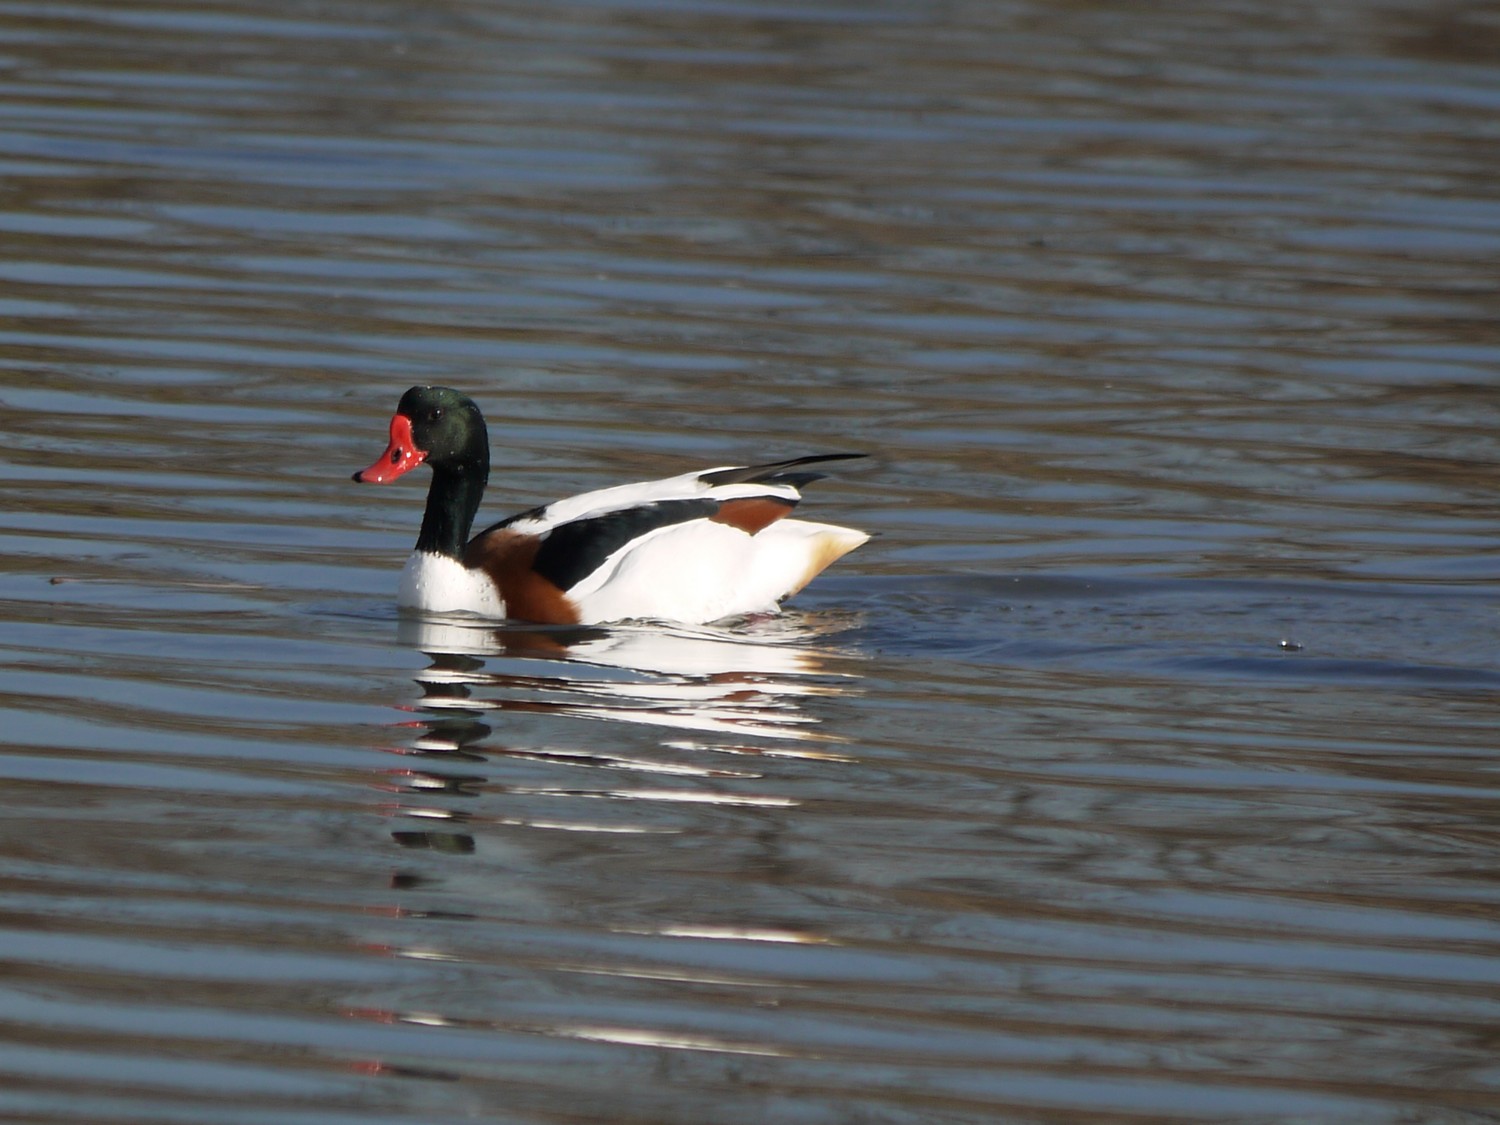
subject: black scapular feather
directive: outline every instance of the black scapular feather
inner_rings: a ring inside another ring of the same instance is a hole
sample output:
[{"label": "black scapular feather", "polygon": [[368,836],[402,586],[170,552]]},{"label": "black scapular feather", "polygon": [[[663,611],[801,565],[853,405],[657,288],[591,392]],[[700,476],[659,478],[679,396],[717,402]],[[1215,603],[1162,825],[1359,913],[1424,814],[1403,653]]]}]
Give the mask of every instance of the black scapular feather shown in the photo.
[{"label": "black scapular feather", "polygon": [[864,458],[868,454],[856,453],[839,453],[806,456],[779,462],[718,470],[700,474],[698,479],[712,486],[742,483],[764,483],[785,484],[799,488],[810,481],[822,478],[826,474],[816,473],[796,473],[789,470],[806,465]]},{"label": "black scapular feather", "polygon": [[710,498],[691,498],[653,502],[564,523],[548,532],[539,549],[532,565],[533,570],[565,591],[593,573],[606,559],[635,538],[658,528],[711,516],[719,512],[720,502]]}]

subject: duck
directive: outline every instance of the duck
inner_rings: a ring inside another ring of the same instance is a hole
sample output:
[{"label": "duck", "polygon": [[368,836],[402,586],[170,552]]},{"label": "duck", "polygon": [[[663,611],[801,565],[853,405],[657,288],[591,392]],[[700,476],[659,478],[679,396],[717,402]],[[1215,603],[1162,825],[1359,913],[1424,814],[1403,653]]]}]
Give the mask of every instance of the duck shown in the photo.
[{"label": "duck", "polygon": [[352,475],[355,482],[385,484],[425,464],[433,472],[419,534],[399,580],[398,605],[424,613],[461,614],[550,625],[595,625],[638,619],[700,625],[740,616],[772,614],[825,568],[870,539],[864,531],[788,518],[801,499],[801,487],[826,475],[809,467],[865,457],[862,453],[826,453],[761,464],[714,467],[667,478],[603,488],[527,509],[470,535],[491,471],[489,435],[481,410],[470,397],[448,386],[415,386],[404,393],[390,422],[388,448],[367,468]]}]

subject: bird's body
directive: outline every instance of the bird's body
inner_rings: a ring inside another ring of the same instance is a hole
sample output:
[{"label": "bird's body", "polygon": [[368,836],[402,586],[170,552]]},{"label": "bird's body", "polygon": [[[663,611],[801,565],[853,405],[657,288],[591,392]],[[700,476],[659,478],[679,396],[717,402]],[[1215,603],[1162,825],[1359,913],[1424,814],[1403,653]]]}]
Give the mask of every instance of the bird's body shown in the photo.
[{"label": "bird's body", "polygon": [[391,442],[383,456],[354,479],[382,484],[426,461],[434,471],[419,541],[401,576],[400,604],[429,612],[460,612],[554,624],[591,624],[635,618],[701,623],[741,614],[771,611],[833,561],[868,540],[867,534],[851,529],[785,518],[800,500],[799,487],[820,476],[806,466],[861,455],[836,453],[762,465],[723,467],[588,492],[520,513],[467,538],[489,473],[488,438],[481,414],[470,399],[448,388],[420,387],[406,392],[391,423]]}]

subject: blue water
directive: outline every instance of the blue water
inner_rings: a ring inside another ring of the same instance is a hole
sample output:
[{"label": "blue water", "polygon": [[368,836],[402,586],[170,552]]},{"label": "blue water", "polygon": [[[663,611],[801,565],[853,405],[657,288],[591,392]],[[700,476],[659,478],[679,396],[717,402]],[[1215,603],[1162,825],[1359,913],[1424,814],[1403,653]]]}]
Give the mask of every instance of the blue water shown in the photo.
[{"label": "blue water", "polygon": [[[185,3],[148,9],[0,3],[0,232],[0,1117],[55,1122],[885,1123],[1095,1121],[1485,1122],[1500,1102],[1492,1029],[1500,1022],[1497,434],[1493,37],[1483,12],[1324,5],[1317,12],[1209,6],[820,4]],[[400,392],[417,381],[462,386],[486,409],[497,462],[482,520],[584,489],[713,464],[847,448],[875,455],[809,488],[806,513],[877,533],[772,620],[556,631],[401,617],[393,591],[420,517],[421,481],[357,488]]]}]

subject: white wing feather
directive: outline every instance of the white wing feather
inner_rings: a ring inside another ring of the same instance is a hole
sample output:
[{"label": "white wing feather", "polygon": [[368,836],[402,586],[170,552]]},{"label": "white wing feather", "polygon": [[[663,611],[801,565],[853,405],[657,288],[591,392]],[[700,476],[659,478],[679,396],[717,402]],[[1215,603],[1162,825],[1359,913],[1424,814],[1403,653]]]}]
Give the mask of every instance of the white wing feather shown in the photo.
[{"label": "white wing feather", "polygon": [[510,525],[514,530],[528,534],[539,534],[564,523],[665,500],[708,498],[723,500],[756,496],[776,496],[795,501],[801,497],[797,489],[787,484],[750,483],[711,486],[700,479],[703,474],[722,470],[706,469],[662,479],[603,488],[556,501],[545,506],[540,517],[518,520]]}]

